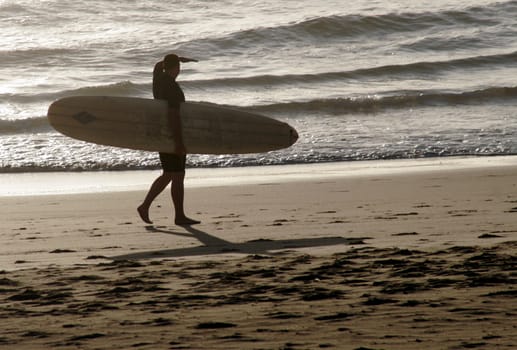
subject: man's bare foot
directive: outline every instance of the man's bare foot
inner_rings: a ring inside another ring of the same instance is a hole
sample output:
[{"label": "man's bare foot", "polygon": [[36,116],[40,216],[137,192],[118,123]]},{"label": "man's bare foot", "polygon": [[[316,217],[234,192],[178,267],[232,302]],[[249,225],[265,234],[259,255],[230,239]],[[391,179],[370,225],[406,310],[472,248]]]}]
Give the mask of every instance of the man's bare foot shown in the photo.
[{"label": "man's bare foot", "polygon": [[193,225],[200,224],[200,221],[199,221],[192,219],[189,218],[185,216],[186,217],[180,217],[175,219],[175,224],[179,226],[189,226]]},{"label": "man's bare foot", "polygon": [[140,217],[145,223],[152,224],[152,222],[149,217],[149,209],[142,205],[137,208],[137,212],[138,211]]}]

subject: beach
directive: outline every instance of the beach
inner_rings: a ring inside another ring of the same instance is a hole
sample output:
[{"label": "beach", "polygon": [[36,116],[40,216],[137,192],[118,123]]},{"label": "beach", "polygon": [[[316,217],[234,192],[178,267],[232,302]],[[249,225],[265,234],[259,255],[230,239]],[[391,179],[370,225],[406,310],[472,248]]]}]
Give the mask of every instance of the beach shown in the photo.
[{"label": "beach", "polygon": [[[347,349],[513,349],[517,344],[516,264],[517,240],[517,159],[513,157],[440,160],[367,162],[322,164],[300,168],[291,166],[261,167],[260,177],[236,168],[235,181],[215,182],[216,177],[233,178],[228,174],[212,170],[212,180],[203,182],[195,170],[186,194],[187,213],[203,222],[193,227],[174,226],[169,195],[162,193],[151,210],[152,226],[142,223],[135,212],[146,188],[105,188],[89,194],[81,191],[33,195],[24,194],[0,196],[4,216],[0,246],[0,317],[3,321],[0,348],[11,349],[311,349],[324,348]],[[155,173],[147,172],[149,184]]]},{"label": "beach", "polygon": [[[3,46],[0,50],[0,284],[0,349],[354,349],[517,349],[516,261],[517,239],[517,85],[517,2],[511,0],[429,1],[339,1],[228,1],[132,2],[118,0],[87,2],[7,0],[0,2]],[[47,119],[50,104],[70,96],[114,96],[149,99],[153,97],[153,66],[171,52],[197,61],[183,64],[178,80],[187,101],[210,103],[263,115],[291,125],[300,137],[292,147],[256,154],[188,154],[186,185],[186,214],[202,223],[191,227],[175,227],[170,195],[163,192],[150,209],[151,225],[141,222],[136,210],[161,168],[157,153],[82,142],[58,133]]]}]

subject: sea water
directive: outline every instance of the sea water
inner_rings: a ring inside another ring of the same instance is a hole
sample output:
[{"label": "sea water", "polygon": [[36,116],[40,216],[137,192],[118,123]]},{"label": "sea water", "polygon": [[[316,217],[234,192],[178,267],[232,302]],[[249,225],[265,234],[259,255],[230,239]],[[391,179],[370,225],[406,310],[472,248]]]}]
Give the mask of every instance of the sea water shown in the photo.
[{"label": "sea water", "polygon": [[108,95],[152,98],[152,70],[155,63],[171,52],[197,59],[198,63],[184,63],[178,80],[188,100],[222,104],[256,112],[288,122],[298,130],[301,139],[291,148],[262,154],[208,156],[191,154],[188,161],[190,167],[220,167],[363,160],[438,157],[465,155],[511,155],[517,152],[517,1],[463,0],[422,0],[237,1],[156,1],[100,0],[83,2],[0,0],[0,173],[87,170],[127,170],[156,168],[160,164],[156,154],[101,146],[75,140],[55,132],[46,121],[47,108],[55,99],[75,95]]}]

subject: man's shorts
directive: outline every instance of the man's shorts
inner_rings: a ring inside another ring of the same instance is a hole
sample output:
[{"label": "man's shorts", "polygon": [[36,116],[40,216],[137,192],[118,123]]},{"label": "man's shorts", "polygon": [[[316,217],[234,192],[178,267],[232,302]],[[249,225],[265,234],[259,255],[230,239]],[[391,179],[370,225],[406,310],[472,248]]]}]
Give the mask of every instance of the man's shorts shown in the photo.
[{"label": "man's shorts", "polygon": [[186,155],[181,155],[166,153],[160,153],[159,154],[162,168],[164,172],[185,172],[186,162]]}]

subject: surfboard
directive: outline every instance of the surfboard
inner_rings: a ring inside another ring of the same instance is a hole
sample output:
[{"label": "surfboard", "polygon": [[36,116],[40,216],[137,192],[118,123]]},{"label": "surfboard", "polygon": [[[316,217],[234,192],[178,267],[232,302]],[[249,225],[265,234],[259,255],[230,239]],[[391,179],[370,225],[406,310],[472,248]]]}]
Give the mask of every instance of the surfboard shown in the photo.
[{"label": "surfboard", "polygon": [[[103,145],[142,150],[174,153],[175,145],[168,117],[168,106],[166,101],[141,98],[105,96],[75,96],[59,99],[50,105],[47,116],[52,127],[63,134],[76,139]],[[237,154],[266,152],[286,148],[295,143],[298,138],[296,130],[286,123],[258,114],[208,103],[186,102],[181,104],[180,111],[184,144],[188,154]]]}]

